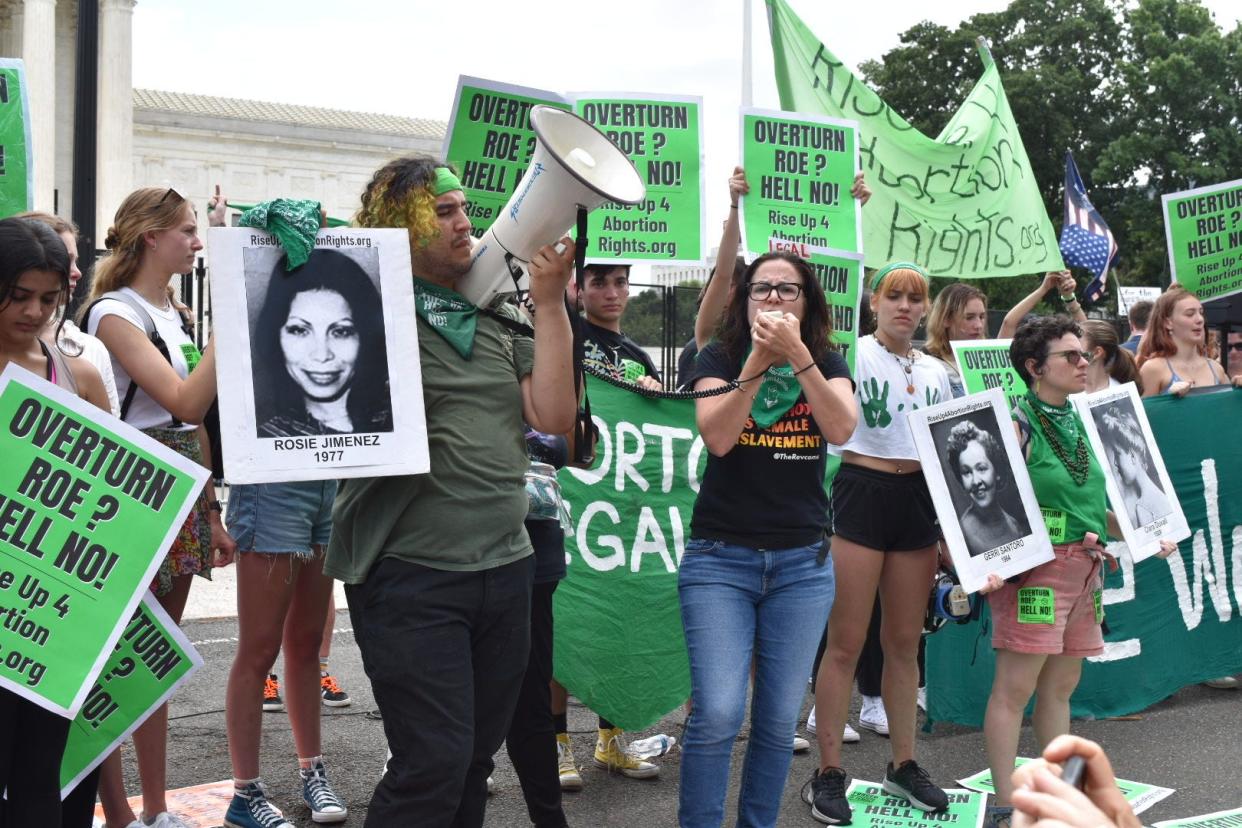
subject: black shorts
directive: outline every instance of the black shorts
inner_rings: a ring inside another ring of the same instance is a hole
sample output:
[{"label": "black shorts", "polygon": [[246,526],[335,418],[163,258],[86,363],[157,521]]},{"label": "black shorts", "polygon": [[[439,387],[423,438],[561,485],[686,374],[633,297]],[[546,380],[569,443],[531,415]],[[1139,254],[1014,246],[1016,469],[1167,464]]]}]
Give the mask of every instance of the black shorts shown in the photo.
[{"label": "black shorts", "polygon": [[920,550],[933,545],[941,538],[941,531],[924,475],[920,472],[899,474],[876,470],[850,463],[843,463],[833,480],[832,493],[833,535],[867,547],[886,552],[894,552]]}]

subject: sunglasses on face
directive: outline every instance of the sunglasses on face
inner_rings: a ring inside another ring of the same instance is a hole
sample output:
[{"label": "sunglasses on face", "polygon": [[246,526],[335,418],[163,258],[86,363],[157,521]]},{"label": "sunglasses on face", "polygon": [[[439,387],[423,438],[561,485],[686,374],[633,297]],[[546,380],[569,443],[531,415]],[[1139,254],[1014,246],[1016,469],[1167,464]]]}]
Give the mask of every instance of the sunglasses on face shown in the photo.
[{"label": "sunglasses on face", "polygon": [[1092,361],[1092,356],[1089,352],[1074,350],[1064,350],[1049,353],[1049,357],[1063,356],[1071,365],[1078,365],[1080,361],[1090,365]]},{"label": "sunglasses on face", "polygon": [[747,287],[749,298],[756,301],[766,301],[774,290],[781,301],[795,301],[801,296],[803,288],[800,284],[792,282],[771,283],[767,282],[752,282]]},{"label": "sunglasses on face", "polygon": [[1226,351],[1238,352],[1242,352],[1242,340],[1237,342],[1229,343],[1226,347]]}]

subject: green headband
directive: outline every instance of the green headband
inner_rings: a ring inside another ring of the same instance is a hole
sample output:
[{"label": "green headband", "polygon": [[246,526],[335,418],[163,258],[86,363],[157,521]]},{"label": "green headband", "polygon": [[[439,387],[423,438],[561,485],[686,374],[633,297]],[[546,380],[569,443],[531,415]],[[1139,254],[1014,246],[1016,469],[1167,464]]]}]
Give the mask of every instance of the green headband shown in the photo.
[{"label": "green headband", "polygon": [[903,269],[907,269],[912,270],[919,274],[929,286],[930,282],[928,275],[921,267],[914,263],[910,262],[893,262],[876,272],[873,276],[871,281],[870,288],[873,293],[877,291],[884,277],[894,270]]},{"label": "green headband", "polygon": [[434,169],[436,174],[432,186],[433,194],[438,197],[448,192],[464,189],[457,175],[448,166],[439,166]]}]

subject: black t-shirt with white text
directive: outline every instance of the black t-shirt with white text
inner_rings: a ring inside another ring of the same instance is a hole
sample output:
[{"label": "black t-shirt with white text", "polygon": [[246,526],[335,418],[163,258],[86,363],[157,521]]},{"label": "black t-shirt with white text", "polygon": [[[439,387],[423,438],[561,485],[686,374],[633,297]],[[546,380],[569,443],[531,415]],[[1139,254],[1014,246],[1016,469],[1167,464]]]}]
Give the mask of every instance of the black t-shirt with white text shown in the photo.
[{"label": "black t-shirt with white text", "polygon": [[[691,521],[691,537],[723,541],[757,549],[781,549],[809,545],[820,539],[828,522],[828,497],[825,487],[826,444],[804,395],[800,395],[791,409],[771,426],[760,429],[749,415],[734,447],[721,458],[710,453]],[[742,362],[729,359],[722,345],[712,341],[698,355],[694,383],[703,378],[735,379]],[[827,352],[817,364],[825,379],[850,378],[847,364],[839,353]]]},{"label": "black t-shirt with white text", "polygon": [[[660,381],[660,375],[651,359],[641,347],[626,335],[601,327],[583,319],[585,338],[585,348],[584,359],[617,379],[627,379],[626,361],[632,363],[637,367],[630,370],[629,378],[631,382],[638,376],[646,375]],[[641,369],[641,373],[635,373],[636,369]]]}]

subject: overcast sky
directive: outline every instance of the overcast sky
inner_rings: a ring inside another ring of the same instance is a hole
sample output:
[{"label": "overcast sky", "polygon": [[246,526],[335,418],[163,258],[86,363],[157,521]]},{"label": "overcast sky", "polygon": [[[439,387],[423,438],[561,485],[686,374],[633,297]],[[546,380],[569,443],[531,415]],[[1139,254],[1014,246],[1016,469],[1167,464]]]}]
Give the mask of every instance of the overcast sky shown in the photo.
[{"label": "overcast sky", "polygon": [[[725,181],[737,155],[736,109],[740,104],[743,0],[631,0],[621,3],[574,0],[428,2],[424,0],[357,0],[349,4],[319,0],[140,0],[134,11],[134,83],[135,87],[322,106],[448,120],[458,75],[465,74],[554,91],[606,91],[702,95],[705,99],[706,174],[709,237],[727,209]],[[977,12],[1004,9],[1008,0],[865,0],[790,0],[791,6],[823,42],[850,66],[881,55],[898,44],[899,34],[925,18],[950,27]],[[764,1],[754,0],[754,106],[778,108]],[[1236,0],[1204,0],[1224,30],[1232,30],[1242,12]]]}]

